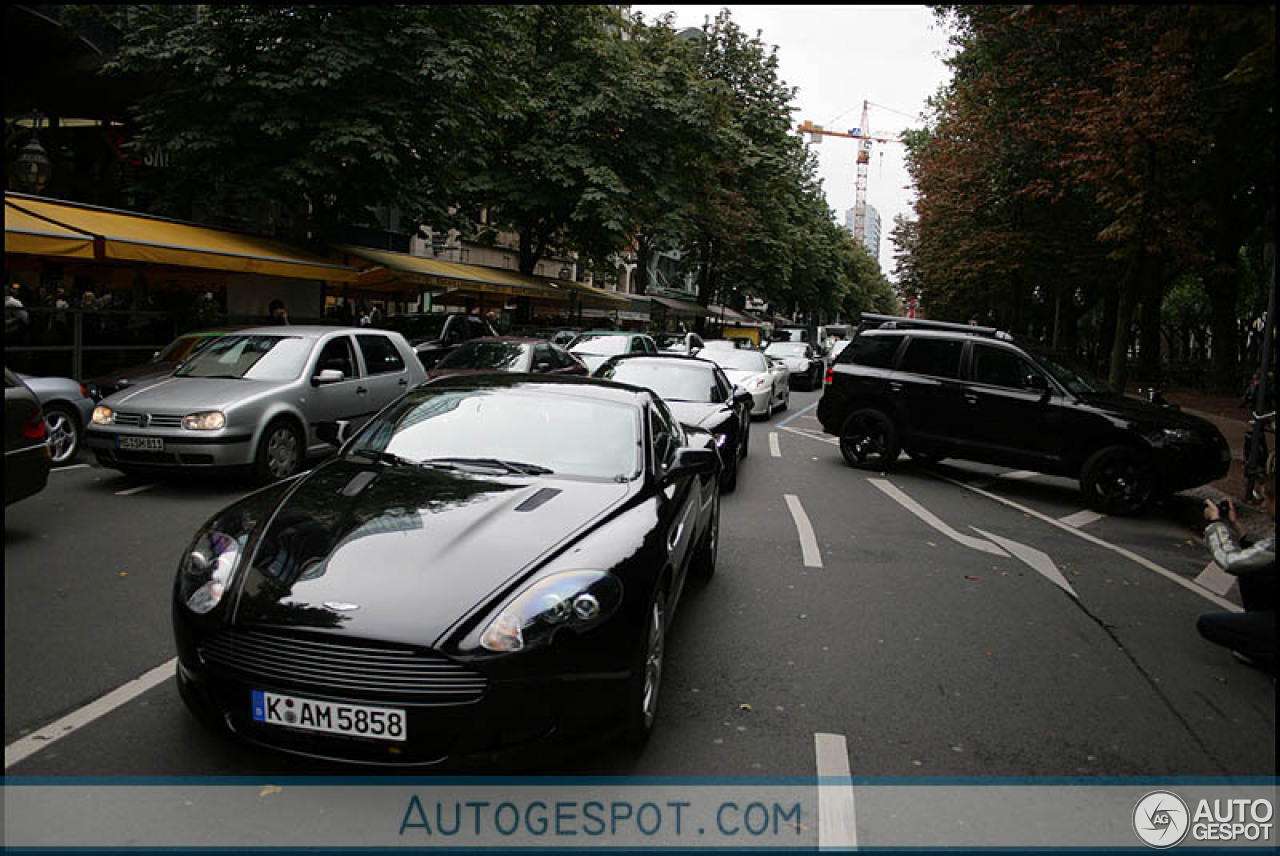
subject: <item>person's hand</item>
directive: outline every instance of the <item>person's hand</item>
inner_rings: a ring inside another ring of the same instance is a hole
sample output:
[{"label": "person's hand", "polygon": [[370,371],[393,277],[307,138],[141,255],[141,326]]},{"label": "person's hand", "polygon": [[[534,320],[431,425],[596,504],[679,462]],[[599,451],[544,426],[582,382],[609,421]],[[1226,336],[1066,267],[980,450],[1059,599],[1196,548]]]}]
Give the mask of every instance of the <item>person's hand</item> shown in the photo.
[{"label": "person's hand", "polygon": [[1206,499],[1204,504],[1203,515],[1204,519],[1208,522],[1217,522],[1220,518],[1220,513],[1219,509],[1214,501]]}]

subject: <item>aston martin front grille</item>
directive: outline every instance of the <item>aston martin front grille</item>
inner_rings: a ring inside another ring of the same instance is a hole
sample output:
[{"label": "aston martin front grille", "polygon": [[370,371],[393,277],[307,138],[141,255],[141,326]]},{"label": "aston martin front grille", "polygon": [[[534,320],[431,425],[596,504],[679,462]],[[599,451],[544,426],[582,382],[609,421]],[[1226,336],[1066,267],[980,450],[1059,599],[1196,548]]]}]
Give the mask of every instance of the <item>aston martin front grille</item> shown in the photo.
[{"label": "aston martin front grille", "polygon": [[483,696],[488,682],[482,675],[433,651],[383,643],[364,643],[341,639],[257,631],[224,631],[202,642],[198,650],[201,662],[245,680],[262,682],[265,686],[294,688],[336,695],[350,695],[405,704],[448,705],[475,701]]}]

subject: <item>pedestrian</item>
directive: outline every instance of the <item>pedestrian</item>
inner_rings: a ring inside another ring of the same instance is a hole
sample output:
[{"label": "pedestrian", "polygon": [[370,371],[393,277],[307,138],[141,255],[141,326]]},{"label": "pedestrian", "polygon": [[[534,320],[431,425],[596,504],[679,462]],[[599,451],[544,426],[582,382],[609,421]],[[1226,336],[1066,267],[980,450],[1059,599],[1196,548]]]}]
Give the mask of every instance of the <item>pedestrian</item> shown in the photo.
[{"label": "pedestrian", "polygon": [[[1276,604],[1277,587],[1274,531],[1267,537],[1253,543],[1239,522],[1234,505],[1228,499],[1225,522],[1217,504],[1207,499],[1203,514],[1208,523],[1205,532],[1206,544],[1214,560],[1224,571],[1237,577],[1244,613],[1220,612],[1201,615],[1196,628],[1205,639],[1230,649],[1239,660],[1276,673]],[[1274,525],[1276,509],[1274,480],[1267,479],[1262,486],[1265,508]]]},{"label": "pedestrian", "polygon": [[290,325],[287,310],[283,301],[277,298],[271,300],[269,304],[269,313],[271,317],[271,323],[275,325]]}]

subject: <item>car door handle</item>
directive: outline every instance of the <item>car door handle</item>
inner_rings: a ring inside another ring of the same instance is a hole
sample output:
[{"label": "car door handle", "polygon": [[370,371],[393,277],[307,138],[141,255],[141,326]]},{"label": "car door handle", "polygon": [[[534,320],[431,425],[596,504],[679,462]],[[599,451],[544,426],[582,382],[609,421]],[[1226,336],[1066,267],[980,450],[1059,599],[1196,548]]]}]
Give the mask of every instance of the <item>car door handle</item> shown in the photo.
[{"label": "car door handle", "polygon": [[889,385],[890,391],[895,392],[902,392],[904,388],[903,384],[898,382],[891,382]]},{"label": "car door handle", "polygon": [[970,404],[977,404],[979,401],[979,395],[972,393],[965,393],[964,396],[965,401]]},{"label": "car door handle", "polygon": [[400,378],[398,381],[398,385],[403,386],[407,386],[407,379],[405,378]]},{"label": "car door handle", "polygon": [[362,395],[367,394],[368,390],[362,386],[361,387],[357,387],[356,392],[357,395]]}]

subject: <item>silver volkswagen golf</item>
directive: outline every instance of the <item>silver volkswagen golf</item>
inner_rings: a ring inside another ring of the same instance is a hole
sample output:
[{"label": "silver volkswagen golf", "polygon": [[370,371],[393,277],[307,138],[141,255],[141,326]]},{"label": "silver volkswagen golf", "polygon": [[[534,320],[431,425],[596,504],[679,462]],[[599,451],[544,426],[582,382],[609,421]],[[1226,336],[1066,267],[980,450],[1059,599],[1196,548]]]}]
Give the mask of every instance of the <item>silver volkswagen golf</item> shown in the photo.
[{"label": "silver volkswagen golf", "polygon": [[393,400],[427,379],[421,364],[402,335],[393,331],[319,326],[272,326],[239,331],[221,338],[180,366],[170,378],[137,390],[123,390],[101,401],[94,411],[86,442],[101,465],[128,472],[148,468],[246,468],[262,483],[291,476],[303,467],[309,455],[333,450],[315,434],[318,422],[348,420],[353,431]]}]

